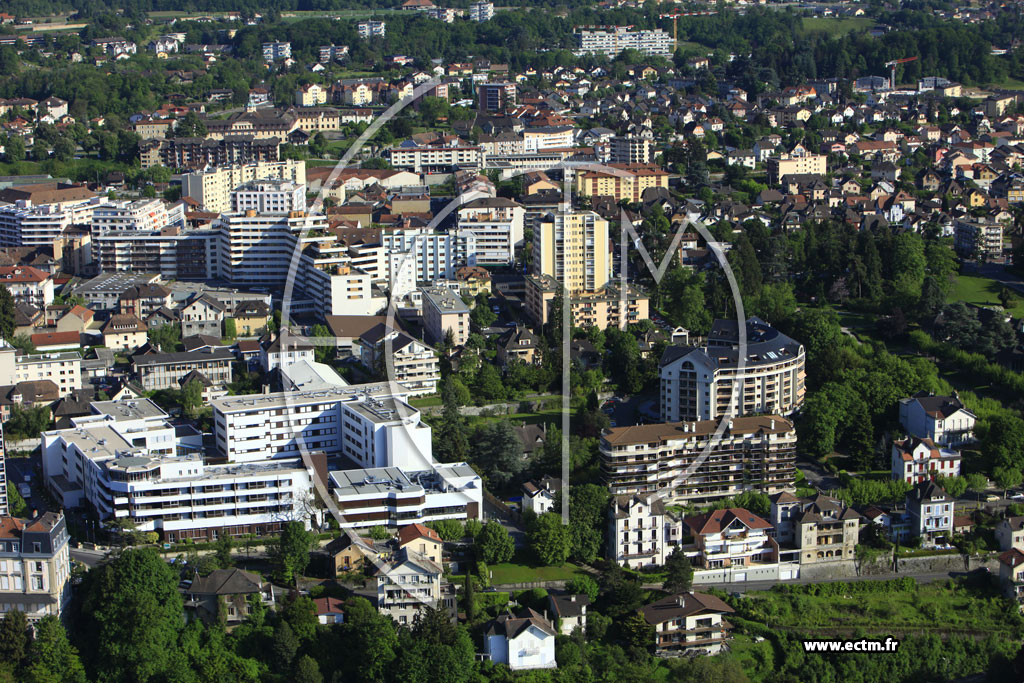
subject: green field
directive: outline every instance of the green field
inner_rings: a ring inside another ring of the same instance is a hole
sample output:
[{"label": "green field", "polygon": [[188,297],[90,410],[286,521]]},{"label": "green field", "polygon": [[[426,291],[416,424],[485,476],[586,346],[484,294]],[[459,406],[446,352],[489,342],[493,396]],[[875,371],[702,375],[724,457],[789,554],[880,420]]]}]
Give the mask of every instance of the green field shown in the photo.
[{"label": "green field", "polygon": [[874,21],[867,17],[847,17],[843,18],[823,17],[803,17],[801,26],[806,33],[818,32],[838,36],[844,35],[851,32],[865,30],[873,25]]},{"label": "green field", "polygon": [[[998,296],[1004,285],[994,280],[983,277],[964,275],[958,275],[954,281],[954,285],[947,299],[949,303],[960,301],[972,304],[997,307],[1001,306]],[[1024,301],[1018,293],[1015,297],[1015,303],[1010,311],[1015,318],[1024,316]]]},{"label": "green field", "polygon": [[574,565],[566,564],[557,567],[541,566],[534,566],[524,557],[525,553],[519,552],[514,559],[519,561],[514,563],[503,563],[487,566],[491,572],[491,584],[495,585],[541,581],[566,580],[584,572]]}]

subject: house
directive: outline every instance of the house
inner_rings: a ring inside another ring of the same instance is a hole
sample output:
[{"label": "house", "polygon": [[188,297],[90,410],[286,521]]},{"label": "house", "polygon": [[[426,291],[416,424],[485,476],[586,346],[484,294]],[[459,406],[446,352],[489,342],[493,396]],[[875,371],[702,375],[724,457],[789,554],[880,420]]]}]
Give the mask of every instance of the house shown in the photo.
[{"label": "house", "polygon": [[252,605],[249,600],[258,599],[265,605],[274,605],[274,594],[270,582],[263,581],[259,575],[236,568],[215,570],[203,578],[196,572],[189,586],[184,590],[186,614],[210,624],[222,620],[228,624],[240,623],[250,615]]},{"label": "house", "polygon": [[114,314],[101,328],[104,344],[106,348],[128,351],[133,351],[147,342],[147,326],[143,321],[133,314]]},{"label": "house", "polygon": [[951,396],[938,396],[924,392],[920,392],[909,398],[901,399],[899,405],[899,423],[912,436],[922,439],[928,439],[941,446],[958,447],[974,441],[973,431],[976,416],[966,408],[955,393]]},{"label": "house", "polygon": [[365,567],[367,562],[376,563],[381,554],[373,539],[356,536],[348,533],[343,533],[342,535],[334,539],[324,547],[330,565],[333,565],[333,574],[337,575],[343,572],[360,571]]},{"label": "house", "polygon": [[809,498],[798,498],[787,492],[782,492],[771,497],[770,520],[774,528],[774,536],[780,547],[780,556],[789,548],[798,549],[798,556],[800,564],[810,564],[822,561],[853,559],[855,548],[859,539],[860,515],[839,500],[822,494]]},{"label": "house", "polygon": [[891,453],[891,472],[893,480],[903,480],[911,484],[933,479],[938,476],[959,476],[961,469],[961,457],[959,452],[939,447],[930,439],[911,436],[901,441],[893,441]]},{"label": "house", "polygon": [[57,385],[51,380],[25,380],[14,385],[0,386],[0,418],[5,420],[10,418],[14,405],[24,408],[33,407],[49,407],[60,399],[60,391]]},{"label": "house", "polygon": [[223,322],[225,315],[225,306],[212,296],[205,294],[198,294],[182,307],[179,312],[183,337],[194,335],[208,335],[220,337],[222,333]]},{"label": "house", "polygon": [[443,544],[442,540],[436,531],[418,523],[400,527],[397,536],[399,550],[408,548],[438,565],[442,565],[442,556]]},{"label": "house", "polygon": [[0,266],[0,284],[6,286],[16,303],[27,303],[43,310],[54,301],[54,284],[51,274],[31,266]]},{"label": "house", "polygon": [[948,541],[952,534],[954,507],[954,501],[939,485],[932,481],[920,482],[908,493],[906,498],[907,512],[911,533],[921,538],[924,545],[933,545],[939,540],[944,539]]},{"label": "house", "polygon": [[95,317],[92,310],[80,305],[75,305],[70,308],[57,319],[55,327],[55,332],[60,333],[71,332],[82,333],[89,327]]},{"label": "house", "polygon": [[1000,583],[1004,596],[1024,605],[1024,552],[1017,548],[1013,548],[1000,555],[998,559],[1000,567],[999,572]]},{"label": "house", "polygon": [[364,333],[358,340],[359,356],[363,366],[388,375],[393,369],[395,381],[399,382],[409,390],[409,395],[414,396],[435,393],[440,379],[440,362],[434,349],[402,331],[397,330],[385,323],[380,323]]},{"label": "house", "polygon": [[497,360],[504,368],[514,361],[521,361],[528,364],[532,364],[539,361],[540,351],[540,343],[538,337],[524,325],[516,324],[497,339]]},{"label": "house", "polygon": [[30,626],[46,616],[60,617],[70,604],[71,595],[69,534],[67,530],[65,518],[62,512],[47,512],[29,519],[0,515],[0,618],[12,609],[23,612]]},{"label": "house", "polygon": [[437,607],[442,603],[441,578],[443,571],[440,565],[408,548],[403,548],[396,554],[395,558],[383,564],[376,574],[377,584],[377,608],[379,612],[391,617],[401,625],[412,625],[420,609],[425,606]]},{"label": "house", "polygon": [[768,534],[773,525],[744,508],[728,508],[686,518],[682,521],[693,537],[698,553],[698,565],[705,569],[712,569],[739,566],[749,566],[756,563],[777,563],[779,558],[778,542]]},{"label": "house", "polygon": [[525,482],[522,486],[523,494],[522,506],[524,511],[529,510],[538,515],[552,510],[563,486],[561,479],[545,475],[542,479]]},{"label": "house", "polygon": [[484,636],[484,651],[492,662],[505,664],[513,671],[556,667],[555,652],[556,631],[548,621],[534,610],[528,608],[517,616],[506,614],[501,615],[488,626]]},{"label": "house", "polygon": [[1024,550],[1024,516],[1013,516],[1004,519],[997,524],[995,530],[995,537],[999,545],[1000,549],[1005,551],[1014,548]]},{"label": "house", "polygon": [[625,494],[612,497],[609,507],[608,534],[608,553],[611,560],[630,568],[637,568],[663,565],[665,553],[664,534],[665,508],[661,497],[657,494],[638,494],[631,495]]},{"label": "house", "polygon": [[583,594],[549,594],[549,603],[552,615],[559,633],[563,635],[571,635],[574,630],[578,628],[585,633],[587,622],[587,610],[590,600],[588,596]]},{"label": "house", "polygon": [[714,655],[722,651],[722,647],[730,638],[731,625],[723,616],[735,611],[720,599],[710,594],[698,593],[684,593],[664,598],[641,608],[640,612],[646,622],[655,629],[655,649],[659,654],[677,653]]},{"label": "house", "polygon": [[278,334],[274,336],[272,340],[261,345],[261,365],[264,372],[269,372],[279,367],[289,365],[303,361],[314,362],[314,347],[300,338],[293,335],[288,335],[288,340],[284,342],[283,335]]},{"label": "house", "polygon": [[344,601],[331,597],[321,597],[314,600],[318,622],[323,625],[340,624],[344,623]]},{"label": "house", "polygon": [[266,329],[272,314],[272,310],[264,301],[254,300],[240,301],[235,308],[233,316],[235,323],[236,333],[240,335],[247,335],[259,334]]}]

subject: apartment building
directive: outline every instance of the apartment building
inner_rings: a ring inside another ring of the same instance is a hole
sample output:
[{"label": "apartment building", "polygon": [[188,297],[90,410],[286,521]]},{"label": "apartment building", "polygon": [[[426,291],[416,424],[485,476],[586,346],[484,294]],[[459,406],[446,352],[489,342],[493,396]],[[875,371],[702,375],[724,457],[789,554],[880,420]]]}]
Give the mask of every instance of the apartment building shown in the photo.
[{"label": "apartment building", "polygon": [[118,314],[113,314],[100,328],[103,339],[103,345],[108,348],[123,351],[133,351],[147,343],[148,339],[147,334],[148,328],[144,321],[133,314]]},{"label": "apartment building", "polygon": [[615,171],[605,171],[587,170],[579,172],[575,175],[575,190],[578,194],[590,197],[611,197],[616,202],[624,200],[631,202],[640,202],[646,190],[652,188],[667,188],[669,174],[659,167],[634,164],[608,164]]},{"label": "apartment building", "polygon": [[248,133],[222,135],[212,135],[206,138],[172,138],[161,140],[147,140],[140,144],[140,161],[143,169],[158,165],[174,168],[201,169],[211,166],[216,166],[278,161],[282,138],[274,135],[260,135]]},{"label": "apartment building", "polygon": [[176,227],[147,230],[109,230],[92,239],[92,253],[95,265],[100,273],[155,273],[168,280],[184,280],[213,279],[217,277],[217,254],[218,232],[211,229],[196,229],[188,230]]},{"label": "apartment building", "polygon": [[571,126],[540,126],[538,127],[529,127],[523,130],[522,134],[523,144],[523,153],[532,154],[548,150],[569,148],[573,146],[575,138],[575,129]]},{"label": "apartment building", "polygon": [[685,593],[661,599],[642,608],[641,615],[655,630],[655,651],[663,655],[696,654],[714,655],[722,652],[723,647],[731,638],[731,625],[723,616],[735,611],[717,596],[701,593]]},{"label": "apartment building", "polygon": [[442,601],[441,582],[443,571],[441,566],[418,553],[408,549],[402,549],[396,554],[395,558],[382,566],[376,573],[377,585],[377,608],[380,613],[389,616],[401,625],[411,626],[415,622],[419,611],[425,607],[439,607]]},{"label": "apartment building", "polygon": [[772,526],[768,521],[743,508],[726,508],[686,518],[682,522],[693,537],[697,551],[696,561],[700,567],[706,569],[749,567],[755,564],[768,564],[777,563],[779,559],[779,544],[770,533]]},{"label": "apartment building", "polygon": [[[649,319],[649,296],[630,284],[624,292],[619,284],[608,284],[595,292],[582,292],[569,296],[568,301],[573,325],[577,327],[596,327],[603,330],[609,328],[624,329],[626,325]],[[525,279],[525,309],[528,316],[538,325],[545,325],[549,321],[553,302],[564,292],[563,287],[555,278],[548,275],[539,276],[527,275]]]},{"label": "apartment building", "polygon": [[45,616],[61,617],[71,600],[69,534],[66,527],[66,521],[62,512],[46,512],[31,519],[11,517],[4,512],[0,519],[0,617],[13,610],[23,611],[30,626]]},{"label": "apartment building", "polygon": [[612,59],[625,49],[636,50],[646,55],[671,56],[674,48],[673,36],[660,29],[646,30],[633,30],[633,26],[590,26],[592,27],[578,27],[574,33],[579,54],[602,54]]},{"label": "apartment building", "polygon": [[661,417],[663,421],[716,419],[730,413],[730,405],[735,405],[737,414],[746,415],[761,413],[791,414],[802,405],[805,394],[805,354],[804,347],[758,318],[752,317],[746,321],[747,346],[742,371],[742,391],[735,391],[740,370],[738,323],[734,320],[715,320],[704,347],[670,346],[665,350],[660,363],[660,394]]},{"label": "apartment building", "polygon": [[407,169],[418,173],[449,172],[459,169],[469,169],[478,170],[483,166],[484,155],[480,146],[434,147],[429,145],[420,147],[397,147],[386,150],[389,160],[393,167],[400,169]]},{"label": "apartment building", "polygon": [[720,439],[714,438],[722,421],[674,422],[605,429],[601,436],[600,447],[603,474],[613,495],[662,493],[670,504],[702,504],[751,490],[771,494],[793,489],[794,484],[796,433],[792,423],[779,416],[738,417],[727,421]]},{"label": "apartment building", "polygon": [[767,161],[768,179],[770,184],[777,185],[781,182],[782,178],[788,175],[805,174],[814,174],[824,176],[827,172],[827,155],[809,154],[798,155],[782,154],[774,157],[769,157]]},{"label": "apartment building", "polygon": [[909,435],[923,439],[929,439],[940,446],[959,447],[974,440],[973,430],[977,417],[966,408],[955,392],[953,396],[939,396],[925,392],[920,392],[912,397],[901,399],[899,405],[899,422]]},{"label": "apartment building", "polygon": [[523,245],[525,209],[519,204],[506,198],[489,197],[471,200],[458,208],[457,223],[458,250],[456,258],[460,264],[469,266],[484,265],[507,265],[515,262],[515,249]]},{"label": "apartment building", "polygon": [[495,82],[491,83],[480,83],[476,85],[478,110],[485,112],[502,112],[516,105],[518,88],[517,84],[513,82]]},{"label": "apartment building", "polygon": [[592,211],[573,211],[548,214],[540,220],[534,232],[533,245],[533,275],[538,276],[546,275],[553,278],[572,294],[595,292],[608,284],[611,276],[611,263],[608,221]]},{"label": "apartment building", "polygon": [[632,568],[663,565],[666,554],[665,523],[665,512],[663,498],[657,493],[613,494],[609,505],[607,546],[610,557],[617,563]]},{"label": "apartment building", "polygon": [[296,282],[313,303],[316,311],[320,316],[337,315],[375,315],[387,307],[387,295],[375,286],[376,278],[361,269],[352,267],[352,260],[346,257],[340,263],[324,262],[304,252]]},{"label": "apartment building", "polygon": [[64,507],[75,508],[88,504],[105,524],[118,520],[133,522],[140,531],[157,531],[166,543],[187,539],[212,540],[221,534],[240,535],[251,533],[262,534],[277,531],[287,520],[307,521],[306,500],[311,487],[310,474],[296,458],[259,462],[210,464],[204,459],[203,435],[190,426],[173,424],[166,413],[146,398],[91,403],[91,415],[71,418],[73,428],[44,432],[42,440],[43,470],[49,490]]},{"label": "apartment building", "polygon": [[270,63],[270,62],[281,61],[291,58],[291,42],[266,42],[262,44],[262,52],[264,61]]},{"label": "apartment building", "polygon": [[950,541],[952,535],[955,500],[933,481],[930,480],[916,484],[906,497],[906,507],[911,533],[921,538],[926,547],[934,544],[940,540]]},{"label": "apartment building", "polygon": [[[452,233],[437,233],[424,229],[408,229],[383,230],[381,234],[381,242],[387,265],[387,279],[392,295],[403,296],[415,289],[417,285],[434,282],[441,279],[448,280],[453,278],[455,270],[458,266],[459,242],[457,235]],[[467,250],[469,246],[463,246],[462,250]]]},{"label": "apartment building", "polygon": [[357,30],[359,37],[364,39],[377,38],[383,38],[386,34],[386,23],[382,21],[368,20],[366,21],[361,21],[356,24]]},{"label": "apartment building", "polygon": [[184,204],[180,202],[170,205],[158,199],[144,199],[132,201],[128,200],[111,202],[97,206],[93,212],[90,227],[90,231],[94,240],[98,237],[110,231],[157,231],[169,227],[183,227],[185,219]]},{"label": "apartment building", "polygon": [[288,180],[272,179],[250,181],[239,186],[231,192],[231,212],[238,213],[254,211],[260,214],[286,214],[294,212],[302,212],[306,210],[305,186]]},{"label": "apartment building", "polygon": [[358,340],[358,354],[363,365],[375,371],[381,369],[391,380],[390,371],[394,370],[394,379],[409,391],[410,397],[435,393],[440,379],[440,363],[435,350],[401,331],[382,323],[361,334]]},{"label": "apartment building", "polygon": [[653,164],[654,158],[654,151],[655,145],[653,139],[637,135],[611,137],[609,151],[611,164],[628,166],[645,165]]},{"label": "apartment building", "polygon": [[383,525],[391,527],[449,519],[458,520],[483,519],[483,484],[478,474],[466,463],[435,463],[428,466],[422,465],[413,469],[391,467],[330,471],[330,479],[332,499],[342,517],[340,523],[343,528],[363,528]]},{"label": "apartment building", "polygon": [[0,342],[0,385],[13,385],[23,382],[51,381],[58,387],[60,398],[68,397],[75,390],[82,388],[82,357],[76,352],[21,354],[5,342]]},{"label": "apartment building", "polygon": [[218,269],[221,278],[233,284],[269,288],[283,287],[288,279],[290,271],[290,259],[286,256],[294,253],[300,235],[326,232],[327,220],[325,216],[308,214],[302,211],[279,214],[261,214],[253,209],[242,213],[230,213],[222,216],[218,227],[219,237],[218,247],[219,259]]},{"label": "apartment building", "polygon": [[920,439],[916,437],[908,437],[902,440],[894,440],[891,451],[891,473],[893,480],[902,480],[912,484],[931,480],[941,476],[959,476],[961,471],[961,457],[959,452],[941,447],[929,439]]},{"label": "apartment building", "polygon": [[224,397],[209,402],[213,409],[215,444],[218,453],[232,462],[250,462],[277,458],[298,457],[302,451],[326,453],[329,457],[343,455],[359,468],[397,467],[405,471],[421,471],[430,468],[431,454],[430,427],[420,421],[420,413],[404,401],[405,392],[396,395],[387,382],[326,389]]},{"label": "apartment building", "polygon": [[0,266],[0,285],[5,286],[10,293],[16,304],[28,304],[38,309],[42,309],[53,303],[54,297],[53,279],[50,274],[31,266],[14,265],[16,266]]},{"label": "apartment building", "polygon": [[327,98],[327,91],[323,87],[315,83],[300,86],[295,93],[295,105],[299,107],[314,107],[326,104]]},{"label": "apartment building", "polygon": [[1024,549],[1024,516],[1011,516],[1005,518],[997,524],[994,532],[996,541],[998,542],[1001,550],[1006,551],[1014,548],[1019,549]]},{"label": "apartment building", "polygon": [[344,60],[348,57],[350,51],[349,46],[328,45],[319,47],[319,63],[324,64],[336,61],[340,62]]},{"label": "apartment building", "polygon": [[470,331],[470,310],[458,294],[447,287],[441,287],[421,288],[423,300],[423,319],[424,329],[428,337],[438,343],[443,342],[448,332],[452,332],[453,342],[456,346],[463,346],[468,339]]},{"label": "apartment building", "polygon": [[1004,239],[1003,232],[1003,224],[997,221],[974,221],[959,219],[954,223],[954,247],[958,254],[966,258],[975,258],[983,260],[999,258],[1002,256]]},{"label": "apartment building", "polygon": [[0,517],[8,516],[10,511],[7,490],[6,465],[6,454],[5,441],[3,437],[3,432],[2,423],[0,423]]},{"label": "apartment building", "polygon": [[133,372],[142,388],[148,391],[167,389],[180,389],[182,381],[192,373],[198,373],[216,387],[223,387],[232,381],[232,364],[235,360],[234,354],[227,348],[208,347],[203,350],[136,355],[132,359]]},{"label": "apartment building", "polygon": [[62,183],[53,181],[12,187],[0,191],[0,202],[7,203],[0,207],[0,247],[37,246],[52,246],[54,241],[62,237],[67,229],[75,225],[86,225],[90,223],[93,212],[97,206],[107,201],[105,197],[100,197],[83,185]]},{"label": "apartment building", "polygon": [[182,176],[183,196],[193,197],[207,212],[224,213],[231,210],[231,192],[246,183],[263,180],[281,180],[290,181],[297,185],[305,185],[306,181],[305,165],[302,160],[269,161],[221,166],[193,171]]}]

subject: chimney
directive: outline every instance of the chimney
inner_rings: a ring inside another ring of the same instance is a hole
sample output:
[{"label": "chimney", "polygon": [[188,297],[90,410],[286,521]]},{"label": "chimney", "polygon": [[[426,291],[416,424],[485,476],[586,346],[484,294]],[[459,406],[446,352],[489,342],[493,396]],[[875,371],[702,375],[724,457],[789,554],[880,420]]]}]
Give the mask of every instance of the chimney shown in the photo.
[{"label": "chimney", "polygon": [[577,598],[578,597],[574,594],[570,596],[570,602],[576,602]]},{"label": "chimney", "polygon": [[679,607],[685,607],[685,596],[683,595],[679,595],[676,600]]},{"label": "chimney", "polygon": [[770,429],[774,430],[775,428],[775,421],[776,420],[772,419],[770,421]]}]

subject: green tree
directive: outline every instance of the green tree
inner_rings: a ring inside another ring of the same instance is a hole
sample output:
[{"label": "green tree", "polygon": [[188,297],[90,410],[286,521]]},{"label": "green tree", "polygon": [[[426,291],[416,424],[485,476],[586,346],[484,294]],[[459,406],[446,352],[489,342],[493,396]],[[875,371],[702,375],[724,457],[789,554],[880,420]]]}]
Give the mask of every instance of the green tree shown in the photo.
[{"label": "green tree", "polygon": [[302,655],[296,662],[293,681],[296,683],[323,683],[323,676],[317,663],[313,658],[308,655]]},{"label": "green tree", "polygon": [[531,546],[541,563],[547,566],[560,566],[566,562],[570,553],[570,539],[568,526],[562,524],[561,515],[550,512],[539,515],[531,524],[528,533]]},{"label": "green tree", "polygon": [[54,156],[57,160],[65,163],[73,160],[76,150],[76,146],[74,141],[64,136],[60,136],[54,144],[53,150]]},{"label": "green tree", "polygon": [[14,483],[9,481],[6,485],[8,504],[8,513],[13,517],[18,517],[25,518],[29,511],[27,503],[19,493]]},{"label": "green tree", "polygon": [[207,129],[204,123],[195,112],[189,112],[177,122],[174,132],[176,137],[195,137],[202,138],[207,135]]},{"label": "green tree", "polygon": [[474,444],[475,460],[492,486],[502,488],[512,483],[522,472],[527,464],[523,456],[523,447],[510,422],[506,420],[483,423],[476,431],[473,440]]},{"label": "green tree", "polygon": [[599,587],[596,581],[592,577],[585,575],[577,575],[566,583],[566,590],[571,594],[581,594],[586,595],[592,603],[597,599],[599,591]]},{"label": "green tree", "polygon": [[9,290],[6,286],[0,286],[0,336],[5,340],[9,341],[14,337],[15,325],[15,302]]},{"label": "green tree", "polygon": [[179,577],[153,548],[125,549],[112,561],[91,570],[82,585],[81,634],[83,639],[81,651],[87,654],[97,683],[144,682],[169,679],[184,664],[177,644],[183,621],[182,597],[178,590]]},{"label": "green tree", "polygon": [[309,554],[315,542],[315,536],[299,521],[289,521],[283,526],[278,544],[271,548],[272,557],[276,565],[279,579],[284,583],[291,584],[296,581],[308,565],[310,559]]},{"label": "green tree", "polygon": [[234,546],[233,538],[227,531],[222,529],[218,536],[218,538],[214,544],[215,548],[215,557],[220,568],[229,568],[233,565],[232,554]]},{"label": "green tree", "polygon": [[203,406],[203,384],[197,379],[193,379],[186,383],[181,392],[181,398],[182,406],[186,414],[191,417],[196,417]]},{"label": "green tree", "polygon": [[29,633],[27,620],[25,614],[21,610],[13,609],[6,613],[0,623],[0,661],[8,662],[15,666],[19,665],[24,658],[29,644]]},{"label": "green tree", "polygon": [[35,626],[35,636],[28,653],[26,683],[86,683],[86,674],[77,650],[69,642],[64,626],[57,617],[49,615],[42,618]]},{"label": "green tree", "polygon": [[292,664],[300,645],[299,640],[288,622],[281,620],[273,631],[273,639],[271,647],[272,653],[272,661],[276,670],[282,672],[288,671]]},{"label": "green tree", "polygon": [[488,564],[507,562],[512,558],[515,548],[513,540],[506,529],[498,521],[492,520],[485,524],[475,538],[477,556]]},{"label": "green tree", "polygon": [[8,137],[5,147],[5,153],[8,161],[12,163],[18,163],[24,161],[26,157],[26,148],[24,139],[17,135],[13,135]]},{"label": "green tree", "polygon": [[967,487],[970,491],[977,493],[982,493],[988,488],[988,481],[984,474],[978,473],[971,473],[964,476],[966,477]]},{"label": "green tree", "polygon": [[427,526],[436,531],[443,541],[454,541],[459,540],[464,537],[465,533],[463,524],[457,520],[453,519],[446,519],[427,523]]},{"label": "green tree", "polygon": [[1012,467],[996,466],[993,471],[993,480],[997,487],[1004,490],[1004,497],[1006,491],[1020,485],[1023,476],[1019,469]]},{"label": "green tree", "polygon": [[632,647],[643,651],[650,650],[653,646],[655,642],[655,632],[654,627],[650,624],[637,612],[633,612],[624,618],[620,624],[620,630],[624,641]]},{"label": "green tree", "polygon": [[166,324],[155,327],[151,327],[147,333],[148,340],[153,344],[159,347],[161,352],[168,353],[178,351],[182,348],[181,339],[181,331],[180,326],[173,324]]},{"label": "green tree", "polygon": [[677,546],[665,561],[666,578],[663,583],[663,589],[671,594],[684,593],[691,589],[693,577],[693,568],[691,562]]},{"label": "green tree", "polygon": [[471,573],[467,571],[464,580],[463,604],[467,622],[472,623],[476,617],[476,604],[474,582]]},{"label": "green tree", "polygon": [[432,126],[437,124],[438,120],[448,116],[449,104],[448,100],[444,98],[429,96],[425,96],[419,102],[420,115],[427,126]]},{"label": "green tree", "polygon": [[433,448],[435,456],[439,462],[465,462],[469,455],[469,443],[466,431],[465,422],[459,410],[458,393],[455,384],[458,380],[450,376],[443,381],[442,391],[443,409],[440,423],[434,433]]},{"label": "green tree", "polygon": [[224,333],[224,337],[229,340],[234,340],[237,336],[237,325],[234,318],[225,318],[223,323]]},{"label": "green tree", "polygon": [[940,477],[935,480],[941,488],[954,498],[959,498],[965,493],[968,487],[968,483],[966,478],[960,476]]}]

